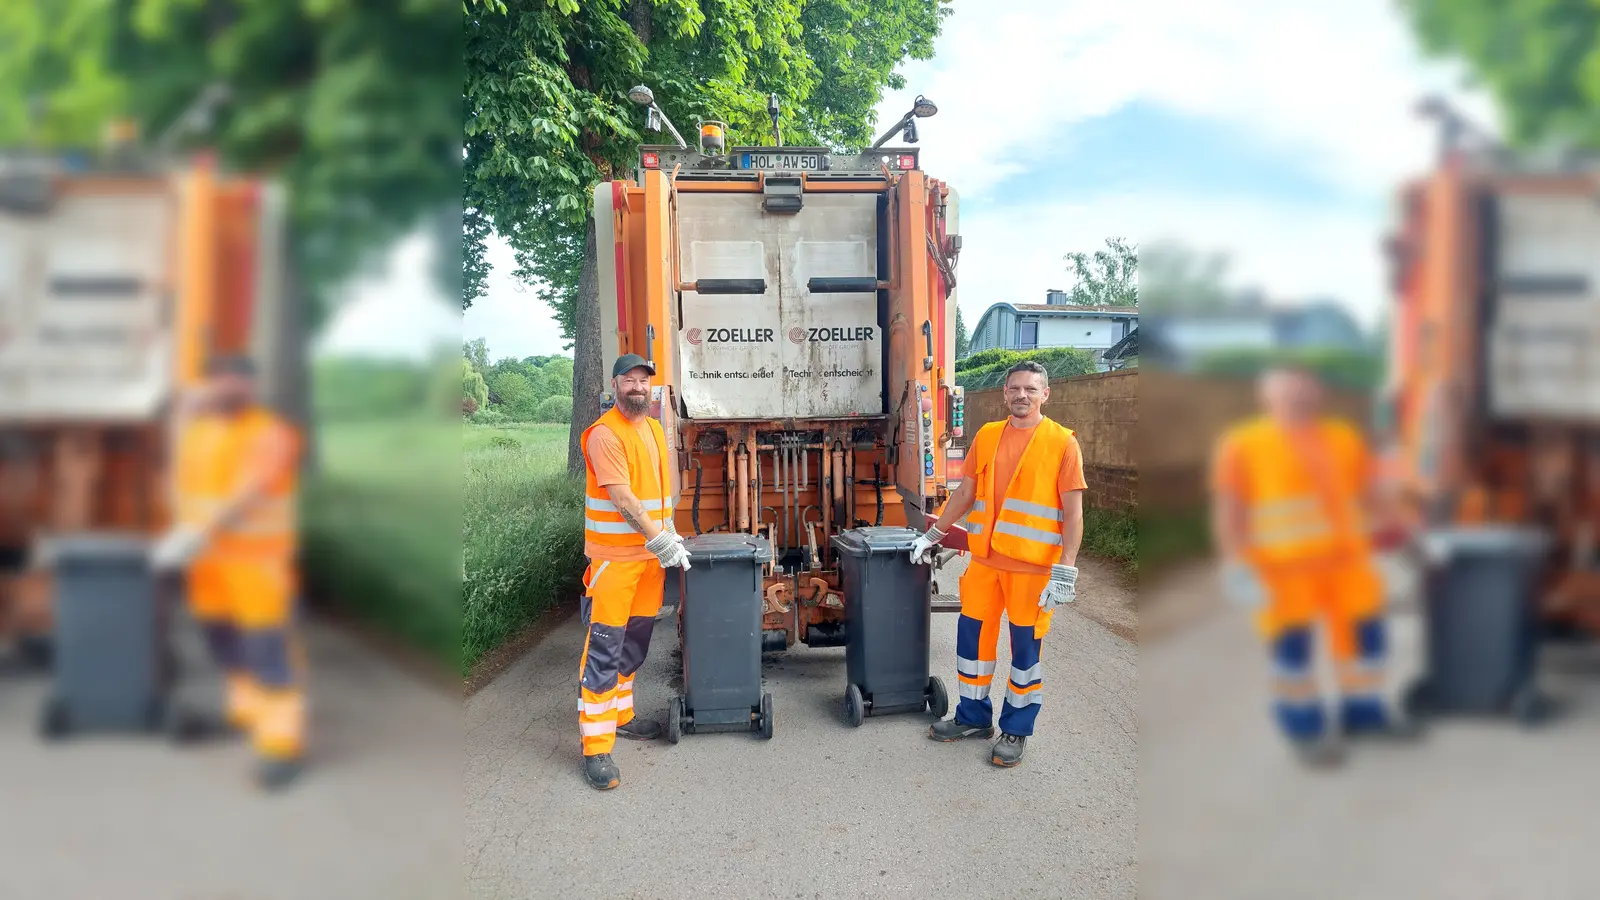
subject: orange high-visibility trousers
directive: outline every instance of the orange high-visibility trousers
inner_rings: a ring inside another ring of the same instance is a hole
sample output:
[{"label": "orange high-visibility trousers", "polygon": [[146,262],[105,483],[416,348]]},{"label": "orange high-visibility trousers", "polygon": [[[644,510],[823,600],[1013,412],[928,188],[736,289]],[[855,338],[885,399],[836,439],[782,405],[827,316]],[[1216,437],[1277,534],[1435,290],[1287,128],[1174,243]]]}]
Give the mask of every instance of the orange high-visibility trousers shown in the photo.
[{"label": "orange high-visibility trousers", "polygon": [[1009,621],[1011,663],[1004,703],[998,718],[1003,733],[1030,736],[1042,701],[1042,641],[1049,628],[1053,612],[1042,610],[1037,603],[1051,575],[1012,572],[990,567],[979,558],[973,558],[959,582],[961,606],[957,635],[958,701],[955,719],[965,724],[989,728],[993,723],[993,709],[989,695],[995,671],[1002,612]]},{"label": "orange high-visibility trousers", "polygon": [[1382,578],[1369,556],[1306,561],[1292,566],[1282,565],[1259,570],[1269,601],[1259,613],[1257,623],[1264,639],[1274,647],[1304,646],[1278,661],[1277,693],[1287,701],[1307,703],[1315,690],[1309,655],[1310,632],[1319,621],[1323,624],[1341,693],[1347,696],[1371,696],[1381,691],[1385,653],[1381,617],[1385,598]]},{"label": "orange high-visibility trousers", "polygon": [[633,681],[647,654],[655,618],[662,606],[666,572],[655,558],[633,561],[592,560],[585,574],[586,591],[583,600],[583,617],[588,629],[580,670],[579,726],[584,756],[610,753],[614,746],[617,728],[628,724],[634,719]]},{"label": "orange high-visibility trousers", "polygon": [[224,671],[227,682],[227,717],[234,726],[249,731],[257,754],[267,758],[296,760],[303,752],[306,713],[304,691],[304,652],[293,624],[297,589],[293,559],[281,556],[242,556],[210,554],[195,560],[188,574],[188,605],[204,631],[215,661]]}]

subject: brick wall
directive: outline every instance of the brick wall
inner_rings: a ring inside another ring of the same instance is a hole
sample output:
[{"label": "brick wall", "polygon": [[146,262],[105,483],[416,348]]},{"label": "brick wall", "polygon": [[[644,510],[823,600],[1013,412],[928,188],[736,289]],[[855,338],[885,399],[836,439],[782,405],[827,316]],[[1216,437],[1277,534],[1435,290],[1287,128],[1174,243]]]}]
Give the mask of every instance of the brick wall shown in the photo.
[{"label": "brick wall", "polygon": [[[1133,453],[1139,421],[1139,371],[1130,370],[1058,379],[1050,383],[1051,395],[1045,406],[1045,415],[1075,431],[1083,453],[1088,505],[1100,508],[1130,511],[1138,506],[1138,472]],[[974,434],[980,425],[1008,417],[1001,388],[990,388],[967,393],[966,405],[967,434]]]}]

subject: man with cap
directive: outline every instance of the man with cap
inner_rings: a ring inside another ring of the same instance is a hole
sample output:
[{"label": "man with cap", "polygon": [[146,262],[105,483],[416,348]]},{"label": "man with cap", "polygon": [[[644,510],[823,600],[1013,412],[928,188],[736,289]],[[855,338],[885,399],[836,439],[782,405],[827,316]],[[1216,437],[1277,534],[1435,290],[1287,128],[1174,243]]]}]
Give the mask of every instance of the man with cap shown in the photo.
[{"label": "man with cap", "polygon": [[302,446],[295,427],[259,403],[254,363],[243,356],[229,356],[211,361],[200,396],[188,400],[180,419],[173,475],[177,526],[153,549],[152,564],[158,570],[186,572],[188,604],[203,630],[209,649],[226,677],[226,712],[215,720],[191,714],[186,723],[192,737],[198,733],[249,733],[257,755],[259,783],[268,789],[286,785],[300,770],[306,717],[302,655],[292,627],[297,589],[297,470]]},{"label": "man with cap", "polygon": [[645,660],[655,618],[662,605],[666,570],[675,567],[690,568],[689,555],[674,527],[668,452],[661,423],[648,414],[654,364],[635,354],[626,354],[613,365],[611,382],[616,402],[581,437],[586,479],[585,554],[590,561],[584,577],[583,617],[588,630],[580,672],[579,721],[585,776],[592,787],[605,791],[620,784],[620,773],[611,755],[616,736],[647,741],[661,736],[661,724],[634,715],[633,679]]}]

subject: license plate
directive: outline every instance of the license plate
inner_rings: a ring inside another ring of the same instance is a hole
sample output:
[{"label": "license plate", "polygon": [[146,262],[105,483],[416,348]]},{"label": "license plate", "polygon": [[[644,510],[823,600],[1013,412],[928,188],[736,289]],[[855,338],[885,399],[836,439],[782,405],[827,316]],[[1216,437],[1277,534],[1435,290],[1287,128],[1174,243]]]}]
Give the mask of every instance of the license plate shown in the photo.
[{"label": "license plate", "polygon": [[744,153],[742,168],[749,169],[793,171],[821,171],[825,169],[825,157],[821,154],[767,153]]}]

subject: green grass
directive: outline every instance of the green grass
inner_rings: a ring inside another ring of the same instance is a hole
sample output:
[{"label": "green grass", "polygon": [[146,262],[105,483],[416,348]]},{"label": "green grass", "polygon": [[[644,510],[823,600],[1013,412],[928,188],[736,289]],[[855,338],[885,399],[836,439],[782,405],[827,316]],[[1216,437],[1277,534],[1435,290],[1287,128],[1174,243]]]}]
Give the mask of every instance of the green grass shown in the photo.
[{"label": "green grass", "polygon": [[1141,513],[1138,522],[1139,533],[1138,562],[1141,571],[1148,573],[1169,565],[1205,555],[1211,551],[1210,529],[1206,509],[1185,512],[1159,512]]},{"label": "green grass", "polygon": [[499,426],[465,426],[462,540],[467,574],[462,602],[461,666],[467,670],[483,655],[580,587],[585,560],[583,553],[583,481],[566,474],[568,425],[531,424]]},{"label": "green grass", "polygon": [[320,422],[317,431],[320,471],[305,487],[303,561],[306,578],[320,596],[454,668],[460,655],[461,582],[460,578],[461,450],[459,426],[449,422],[412,418],[355,422]]},{"label": "green grass", "polygon": [[1137,571],[1139,560],[1139,535],[1137,523],[1134,517],[1126,513],[1090,507],[1084,510],[1084,534],[1080,551],[1099,557],[1116,561],[1124,565],[1131,571]]}]

